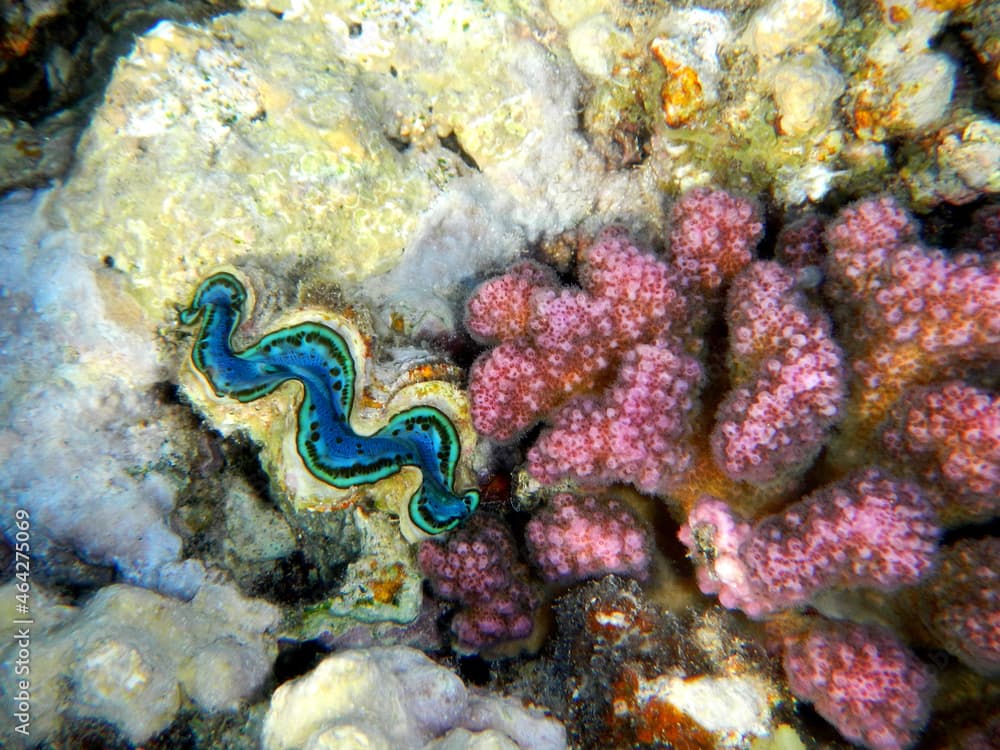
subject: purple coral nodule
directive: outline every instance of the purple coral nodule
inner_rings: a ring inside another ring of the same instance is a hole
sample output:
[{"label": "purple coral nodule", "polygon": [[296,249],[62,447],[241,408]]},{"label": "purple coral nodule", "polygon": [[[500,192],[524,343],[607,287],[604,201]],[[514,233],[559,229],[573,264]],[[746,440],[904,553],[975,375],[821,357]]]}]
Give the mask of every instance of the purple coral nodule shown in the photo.
[{"label": "purple coral nodule", "polygon": [[419,547],[418,561],[432,588],[439,597],[459,603],[462,607],[453,619],[452,626],[458,650],[473,653],[508,642],[526,638],[531,635],[535,622],[534,616],[538,603],[537,594],[528,580],[526,567],[517,561],[515,541],[506,527],[498,518],[482,513],[474,516],[462,527],[444,540],[426,540]]}]

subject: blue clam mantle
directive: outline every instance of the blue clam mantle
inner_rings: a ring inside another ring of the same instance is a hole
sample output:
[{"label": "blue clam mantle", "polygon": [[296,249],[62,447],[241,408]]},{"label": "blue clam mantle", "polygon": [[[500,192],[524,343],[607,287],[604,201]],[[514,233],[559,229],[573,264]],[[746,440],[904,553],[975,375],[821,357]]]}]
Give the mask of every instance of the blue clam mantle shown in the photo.
[{"label": "blue clam mantle", "polygon": [[192,326],[201,316],[203,325],[191,353],[193,363],[219,396],[249,402],[268,395],[289,379],[301,382],[305,394],[298,409],[297,450],[310,474],[339,489],[376,482],[412,465],[422,471],[422,485],[409,501],[409,514],[414,524],[425,533],[436,534],[452,529],[475,510],[480,496],[475,489],[458,494],[452,489],[461,446],[456,429],[446,415],[432,406],[416,406],[394,415],[386,425],[369,437],[354,432],[350,420],[354,398],[356,367],[349,347],[341,335],[323,324],[306,322],[270,333],[243,351],[235,352],[230,339],[242,320],[248,295],[242,283],[230,273],[217,273],[200,283],[190,307],[180,314],[181,323]]}]

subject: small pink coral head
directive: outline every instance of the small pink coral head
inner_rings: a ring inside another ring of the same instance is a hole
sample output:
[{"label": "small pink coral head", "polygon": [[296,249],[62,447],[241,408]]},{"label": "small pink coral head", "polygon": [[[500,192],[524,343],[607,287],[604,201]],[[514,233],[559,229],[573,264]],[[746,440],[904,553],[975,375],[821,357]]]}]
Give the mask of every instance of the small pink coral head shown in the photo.
[{"label": "small pink coral head", "polygon": [[679,351],[679,345],[638,345],[623,357],[616,378],[599,398],[577,398],[555,412],[551,419],[552,427],[544,432],[528,454],[528,469],[532,477],[548,485],[571,476],[586,487],[628,482],[643,491],[656,491],[683,474],[691,464],[690,436],[692,431],[692,414],[698,406],[693,395],[702,378],[702,369],[696,360]]},{"label": "small pink coral head", "polygon": [[936,562],[937,544],[941,531],[927,493],[914,483],[899,480],[877,469],[868,469],[817,490],[779,514],[761,519],[741,554],[773,609],[779,609],[804,603],[817,593],[830,588],[874,588],[887,591],[918,582],[932,572]]},{"label": "small pink coral head", "polygon": [[731,511],[723,500],[706,495],[696,502],[678,533],[679,540],[688,548],[688,554],[696,562],[696,576],[699,588],[704,594],[718,594],[721,603],[728,608],[739,608],[755,617],[759,613],[763,597],[759,595],[758,587],[742,557],[742,550],[751,535],[751,525]]},{"label": "small pink coral head", "polygon": [[858,430],[874,429],[907,388],[948,377],[964,377],[968,369],[995,361],[1000,339],[1000,258],[969,253],[955,254],[927,248],[914,242],[916,227],[905,213],[888,198],[863,202],[844,210],[827,231],[827,292],[838,304],[833,311],[842,325],[842,340],[852,356],[855,379],[849,418]]},{"label": "small pink coral head", "polygon": [[553,372],[532,347],[518,342],[504,342],[479,357],[470,370],[469,387],[472,421],[477,431],[502,441],[511,439],[529,427],[556,404],[560,391],[552,386]]},{"label": "small pink coral head", "polygon": [[527,577],[527,569],[518,559],[514,540],[506,526],[497,518],[484,513],[472,515],[468,522],[444,540],[430,539],[422,543],[417,557],[432,589],[439,597],[458,602],[462,607],[453,620],[452,630],[456,637],[456,646],[463,652],[472,653],[507,642],[527,637],[532,631],[538,598]]},{"label": "small pink coral head", "polygon": [[617,499],[561,493],[555,496],[546,507],[536,513],[527,526],[526,535],[529,557],[546,581],[566,584],[614,573],[643,580],[649,575],[652,544],[645,525],[626,504]]},{"label": "small pink coral head", "polygon": [[828,226],[825,237],[827,246],[831,249],[831,268],[838,279],[848,281],[858,289],[865,288],[871,273],[878,270],[877,265],[890,252],[917,239],[917,225],[892,197],[884,196],[860,201],[842,210],[835,221]]},{"label": "small pink coral head", "polygon": [[749,200],[724,191],[705,188],[697,188],[687,192],[675,203],[671,216],[670,249],[675,264],[688,279],[691,286],[699,287],[705,292],[717,290],[751,261],[755,248],[764,230],[757,207]]},{"label": "small pink coral head", "polygon": [[532,314],[532,298],[537,291],[556,289],[557,282],[555,274],[551,269],[533,262],[524,262],[502,275],[485,281],[473,292],[466,305],[466,326],[471,333],[483,340],[510,340],[527,334]]},{"label": "small pink coral head", "polygon": [[782,228],[776,241],[775,257],[787,268],[797,271],[822,264],[825,253],[823,238],[825,227],[823,222],[817,215],[807,215]]},{"label": "small pink coral head", "polygon": [[607,308],[603,315],[612,323],[617,346],[642,340],[647,342],[664,335],[675,326],[683,324],[689,316],[687,300],[684,295],[679,273],[661,259],[635,245],[627,233],[618,227],[603,230],[581,253],[580,281],[582,286],[594,299],[603,301]]},{"label": "small pink coral head", "polygon": [[828,721],[846,738],[873,750],[905,750],[913,745],[929,717],[930,701],[936,687],[932,673],[892,632],[884,628],[858,625],[853,623],[820,621],[802,633],[786,639],[783,663],[792,693],[801,700],[813,703],[818,713]]},{"label": "small pink coral head", "polygon": [[[552,272],[534,264],[522,264],[509,273],[481,285],[468,304],[468,330],[481,339],[500,339],[499,345],[482,356],[471,369],[469,390],[474,424],[478,431],[500,440],[509,440],[541,419],[558,420],[557,410],[579,406],[603,381],[628,372],[631,359],[642,347],[684,353],[685,340],[693,334],[694,319],[705,315],[694,309],[681,271],[635,245],[622,229],[611,229],[601,233],[580,255],[580,288],[558,288]],[[636,384],[663,401],[664,430],[684,431],[687,421],[682,414],[690,409],[692,385],[701,377],[696,360],[683,356],[683,374],[673,392],[658,396],[646,382]],[[627,450],[632,476],[625,478],[648,490],[654,488],[662,461],[654,467],[652,459],[639,466],[634,450]],[[658,445],[675,437],[668,435],[652,445],[655,458],[679,459],[672,463],[682,472],[687,461],[682,448],[662,457]],[[585,461],[572,469],[587,475],[595,473]],[[623,473],[600,469],[598,482]],[[612,462],[622,453],[616,450]]]}]

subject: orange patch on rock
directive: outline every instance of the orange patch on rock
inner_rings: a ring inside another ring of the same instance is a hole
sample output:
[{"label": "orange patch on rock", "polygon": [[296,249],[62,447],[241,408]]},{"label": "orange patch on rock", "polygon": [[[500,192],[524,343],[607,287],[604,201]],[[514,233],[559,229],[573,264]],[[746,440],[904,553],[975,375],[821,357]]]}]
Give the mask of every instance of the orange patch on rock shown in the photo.
[{"label": "orange patch on rock", "polygon": [[633,667],[626,666],[612,686],[612,715],[609,721],[609,730],[614,733],[614,739],[623,741],[629,744],[640,743],[645,746],[653,745],[669,747],[675,750],[699,750],[716,746],[716,738],[688,716],[672,705],[654,695],[648,697],[643,695],[642,685],[645,681]]}]

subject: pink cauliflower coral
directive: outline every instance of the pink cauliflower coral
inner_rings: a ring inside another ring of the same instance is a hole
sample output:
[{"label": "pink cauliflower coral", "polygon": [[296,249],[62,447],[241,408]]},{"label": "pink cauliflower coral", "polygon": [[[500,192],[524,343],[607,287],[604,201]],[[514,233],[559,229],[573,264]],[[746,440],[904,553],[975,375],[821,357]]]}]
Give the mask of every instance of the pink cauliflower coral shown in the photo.
[{"label": "pink cauliflower coral", "polygon": [[705,497],[694,506],[678,536],[698,562],[697,579],[703,593],[717,593],[724,607],[737,608],[755,618],[808,602],[815,594],[830,588],[866,587],[889,590],[921,580],[932,571],[940,532],[929,500],[914,483],[896,480],[872,468],[818,490],[779,514],[765,518],[753,526],[734,515],[722,501]]},{"label": "pink cauliflower coral", "polygon": [[857,420],[868,428],[880,421],[905,388],[945,376],[960,375],[963,367],[996,359],[1000,338],[1000,257],[967,253],[953,256],[915,244],[916,225],[890,198],[867,200],[844,210],[827,231],[827,269],[831,296],[842,305],[839,312],[846,332],[845,346],[855,358],[853,369],[858,379]]},{"label": "pink cauliflower coral", "polygon": [[783,665],[793,694],[801,700],[813,703],[817,712],[833,725],[844,737],[874,750],[902,750],[912,745],[929,717],[930,701],[935,688],[933,674],[887,629],[844,622],[819,622],[802,633],[785,639]]},{"label": "pink cauliflower coral", "polygon": [[671,216],[670,249],[674,265],[683,275],[687,287],[709,293],[717,290],[751,261],[754,249],[764,229],[758,211],[750,201],[723,191],[698,188],[688,192],[675,204]]},{"label": "pink cauliflower coral", "polygon": [[625,232],[617,227],[605,230],[580,253],[580,283],[592,300],[607,304],[609,308],[599,307],[596,313],[609,319],[614,340],[603,342],[605,347],[619,348],[672,335],[680,335],[690,316],[689,300],[681,291],[685,281],[674,268],[647,252],[636,247]]},{"label": "pink cauliflower coral", "polygon": [[729,363],[732,389],[719,409],[711,443],[716,463],[731,479],[763,484],[804,471],[817,455],[839,415],[844,396],[842,353],[832,337],[828,318],[811,304],[797,287],[794,275],[775,262],[757,261],[736,277],[729,291],[727,314],[730,334]]},{"label": "pink cauliflower coral", "polygon": [[506,527],[496,518],[480,512],[444,541],[428,540],[421,544],[418,555],[419,562],[435,593],[442,598],[459,602],[464,608],[453,618],[452,627],[460,651],[474,653],[505,642],[529,637],[534,627],[534,614],[538,604],[537,595],[528,581],[526,567],[517,561],[515,542]]},{"label": "pink cauliflower coral", "polygon": [[467,326],[471,333],[482,339],[508,339],[528,335],[528,328],[533,312],[532,298],[536,292],[556,289],[557,285],[555,273],[550,269],[535,263],[525,262],[515,267],[505,274],[481,284],[467,303]]},{"label": "pink cauliflower coral", "polygon": [[549,582],[570,583],[614,573],[643,580],[648,576],[651,559],[651,541],[647,529],[628,506],[618,500],[591,496],[583,497],[562,493],[555,496],[546,507],[535,514],[527,526],[526,537],[530,559],[540,571],[544,579]]},{"label": "pink cauliflower coral", "polygon": [[941,384],[911,389],[894,406],[881,430],[882,446],[899,467],[939,490],[938,515],[948,523],[988,519],[1000,513],[1000,398],[957,380]]},{"label": "pink cauliflower coral", "polygon": [[509,439],[528,427],[578,389],[591,387],[611,363],[607,356],[601,356],[593,342],[611,334],[611,326],[607,320],[608,304],[596,304],[582,292],[559,291],[553,284],[553,273],[536,264],[526,262],[506,274],[481,285],[468,302],[466,324],[471,332],[486,339],[501,338],[500,344],[475,362],[470,374],[470,392],[473,420],[478,431],[503,440]]},{"label": "pink cauliflower coral", "polygon": [[841,302],[854,303],[874,293],[881,285],[877,279],[883,268],[887,266],[895,250],[916,240],[918,232],[917,227],[910,217],[892,198],[882,197],[862,201],[841,211],[836,221],[827,227],[826,242],[829,249],[829,266],[832,296]]},{"label": "pink cauliflower coral", "polygon": [[643,491],[656,491],[687,470],[691,462],[688,440],[691,433],[691,413],[695,406],[694,396],[701,379],[701,367],[693,358],[677,354],[663,347],[639,345],[626,355],[615,381],[601,396],[577,398],[555,413],[551,429],[543,432],[528,454],[528,468],[531,475],[543,483],[553,483],[568,476],[585,485],[606,485],[618,482],[630,482]]},{"label": "pink cauliflower coral", "polygon": [[660,489],[687,467],[690,418],[701,377],[700,364],[689,355],[687,347],[698,342],[697,330],[707,322],[706,302],[748,261],[762,228],[752,203],[719,191],[695,190],[675,204],[671,236],[673,260],[666,262],[636,247],[621,229],[607,229],[579,254],[581,290],[559,289],[553,285],[552,273],[529,263],[481,286],[467,304],[467,326],[474,335],[499,344],[479,358],[471,368],[469,390],[473,422],[478,432],[507,441],[543,418],[554,426],[542,436],[529,462],[529,470],[543,482],[571,475],[587,483],[632,482],[646,490]]},{"label": "pink cauliflower coral", "polygon": [[665,264],[633,245],[623,231],[609,228],[581,253],[581,290],[561,289],[554,284],[554,273],[538,264],[526,263],[478,287],[467,304],[466,327],[484,341],[499,340],[500,344],[477,360],[471,370],[469,387],[474,425],[481,432],[505,441],[518,434],[576,395],[591,388],[610,371],[614,371],[622,354],[641,341],[652,341],[664,335],[671,324],[686,320],[686,298],[680,294],[677,277]]},{"label": "pink cauliflower coral", "polygon": [[962,540],[944,550],[938,574],[920,589],[920,613],[943,646],[973,669],[987,676],[1000,676],[1000,538],[988,538]]}]

